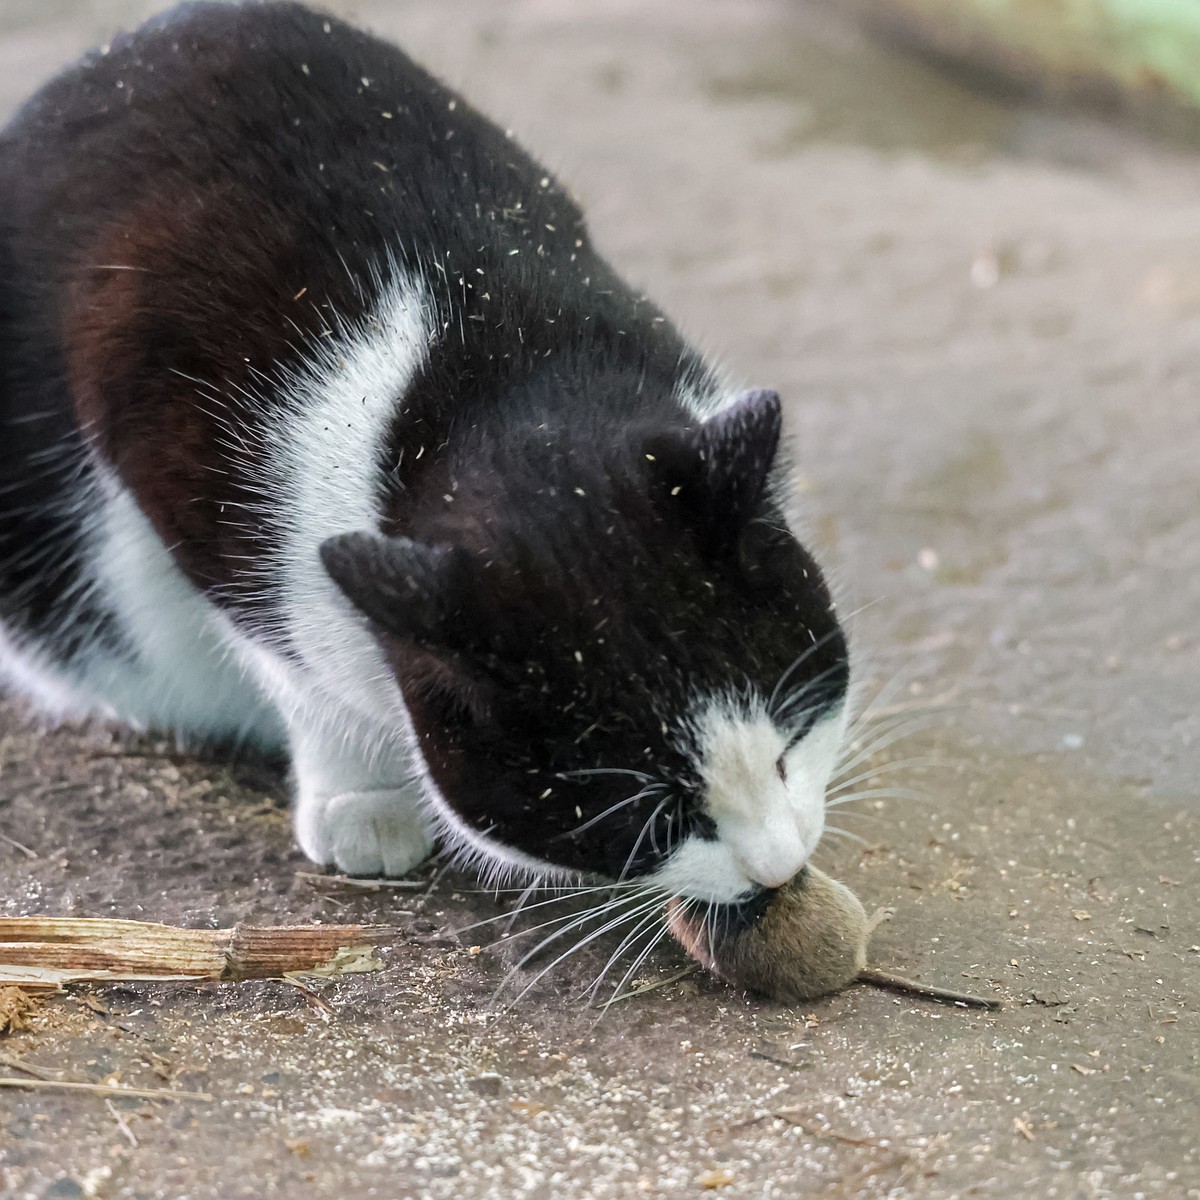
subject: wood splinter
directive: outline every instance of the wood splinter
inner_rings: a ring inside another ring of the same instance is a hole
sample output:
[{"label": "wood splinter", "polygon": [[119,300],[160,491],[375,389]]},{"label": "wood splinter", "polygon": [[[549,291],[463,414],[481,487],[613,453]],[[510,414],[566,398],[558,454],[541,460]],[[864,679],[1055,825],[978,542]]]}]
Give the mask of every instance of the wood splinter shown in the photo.
[{"label": "wood splinter", "polygon": [[240,925],[224,929],[184,929],[156,923],[98,918],[28,918],[0,918],[0,986],[13,986],[29,991],[59,990],[70,983],[118,981],[199,980],[235,981],[284,977],[293,974],[337,975],[382,969],[373,948],[392,932],[384,926],[328,925],[257,927]]}]

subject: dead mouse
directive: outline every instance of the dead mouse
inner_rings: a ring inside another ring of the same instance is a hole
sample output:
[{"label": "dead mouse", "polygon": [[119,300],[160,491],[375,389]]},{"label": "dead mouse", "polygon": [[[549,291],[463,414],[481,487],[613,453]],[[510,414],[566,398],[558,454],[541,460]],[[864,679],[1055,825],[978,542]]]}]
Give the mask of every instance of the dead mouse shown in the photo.
[{"label": "dead mouse", "polygon": [[924,984],[867,966],[867,946],[871,933],[891,911],[882,909],[870,918],[858,898],[849,888],[810,864],[782,887],[761,894],[748,903],[701,910],[676,898],[669,903],[667,921],[674,936],[702,966],[732,984],[786,1003],[799,1003],[838,991],[856,982],[897,990],[945,1003],[992,1009],[1000,1007],[997,1001]]}]

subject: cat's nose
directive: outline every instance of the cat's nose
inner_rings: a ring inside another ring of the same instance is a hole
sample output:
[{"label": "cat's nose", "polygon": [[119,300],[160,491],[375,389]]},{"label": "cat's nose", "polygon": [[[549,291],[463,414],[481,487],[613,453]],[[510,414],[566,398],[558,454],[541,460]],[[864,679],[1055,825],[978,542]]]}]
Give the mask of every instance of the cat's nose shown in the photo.
[{"label": "cat's nose", "polygon": [[778,871],[751,876],[752,881],[768,889],[778,889],[788,882],[798,874],[803,865],[802,864],[793,871],[783,872]]},{"label": "cat's nose", "polygon": [[767,888],[778,888],[792,879],[801,870],[808,858],[808,849],[796,831],[785,829],[776,829],[773,839],[762,839],[754,847],[744,847],[736,857],[737,864],[749,880]]}]

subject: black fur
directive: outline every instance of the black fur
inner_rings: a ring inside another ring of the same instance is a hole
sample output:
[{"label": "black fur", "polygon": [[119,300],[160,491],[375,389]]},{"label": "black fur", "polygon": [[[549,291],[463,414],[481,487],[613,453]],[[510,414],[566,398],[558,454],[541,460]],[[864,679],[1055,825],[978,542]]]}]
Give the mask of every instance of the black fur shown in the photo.
[{"label": "black fur", "polygon": [[[464,822],[506,844],[560,865],[616,875],[651,870],[688,829],[710,834],[685,717],[697,697],[725,693],[768,695],[804,650],[810,652],[789,688],[820,680],[804,711],[840,700],[847,684],[846,648],[816,562],[785,530],[766,486],[781,431],[778,397],[758,391],[703,425],[680,400],[681,385],[716,389],[701,361],[651,302],[622,283],[591,247],[579,209],[559,183],[504,134],[393,47],[295,4],[194,4],[175,9],[49,83],[0,135],[0,471],[0,616],[62,648],[101,625],[104,614],[69,615],[63,601],[77,584],[81,524],[69,501],[73,474],[93,469],[82,445],[125,482],[188,578],[252,636],[277,638],[280,595],[270,523],[262,519],[255,429],[284,398],[283,372],[303,364],[307,344],[369,312],[395,269],[425,282],[437,301],[436,333],[426,369],[403,397],[380,456],[388,471],[383,524],[325,544],[325,567],[376,630],[407,701],[429,772]],[[658,796],[592,821],[629,792],[628,780],[580,772],[611,767],[644,771],[662,781],[672,800],[643,834]]]}]

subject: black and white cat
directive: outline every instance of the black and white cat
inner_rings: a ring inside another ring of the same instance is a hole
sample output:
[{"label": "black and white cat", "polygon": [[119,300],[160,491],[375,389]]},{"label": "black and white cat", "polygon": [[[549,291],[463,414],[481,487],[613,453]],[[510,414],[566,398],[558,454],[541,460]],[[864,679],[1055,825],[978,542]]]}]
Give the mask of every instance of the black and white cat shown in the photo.
[{"label": "black and white cat", "polygon": [[0,134],[0,664],[8,681],[56,716],[95,713],[199,738],[287,745],[294,768],[296,837],[309,857],[353,873],[403,873],[425,858],[438,831],[479,865],[552,879],[598,875],[716,904],[743,903],[800,872],[824,831],[825,790],[844,734],[848,651],[820,570],[789,528],[777,395],[727,390],[652,303],[623,284],[591,247],[580,212],[562,185],[506,135],[390,45],[290,2],[181,6],[86,58],[42,89]]}]

